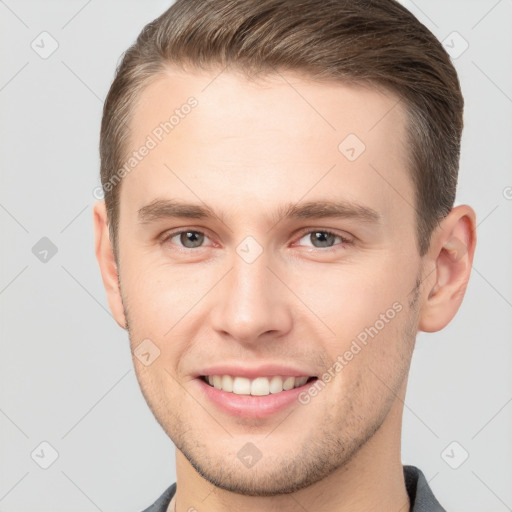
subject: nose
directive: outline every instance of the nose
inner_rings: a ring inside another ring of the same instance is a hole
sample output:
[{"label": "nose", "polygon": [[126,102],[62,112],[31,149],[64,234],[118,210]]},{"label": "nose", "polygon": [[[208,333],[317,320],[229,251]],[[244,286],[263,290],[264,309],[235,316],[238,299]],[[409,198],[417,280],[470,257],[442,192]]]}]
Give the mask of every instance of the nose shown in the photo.
[{"label": "nose", "polygon": [[235,253],[232,260],[232,268],[216,287],[215,305],[212,312],[212,326],[222,337],[229,337],[241,343],[250,344],[261,342],[264,338],[269,339],[283,336],[291,330],[293,321],[291,295],[287,288],[279,278],[279,273],[270,266],[272,258],[264,251],[256,260],[249,262]]}]

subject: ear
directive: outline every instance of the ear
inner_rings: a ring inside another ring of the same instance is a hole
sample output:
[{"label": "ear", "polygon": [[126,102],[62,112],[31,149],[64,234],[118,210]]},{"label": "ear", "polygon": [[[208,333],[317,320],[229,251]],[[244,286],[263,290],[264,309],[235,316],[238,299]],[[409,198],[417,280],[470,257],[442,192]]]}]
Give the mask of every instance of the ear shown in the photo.
[{"label": "ear", "polygon": [[127,325],[122,300],[119,282],[117,265],[114,255],[109,235],[108,223],[105,202],[102,200],[95,203],[93,210],[94,220],[95,244],[95,251],[97,260],[99,264],[103,282],[105,288],[110,309],[115,319],[119,326],[125,329]]},{"label": "ear", "polygon": [[425,291],[427,295],[422,305],[419,318],[418,329],[425,332],[435,332],[444,328],[453,318],[461,305],[469,280],[476,243],[476,215],[473,209],[467,205],[461,205],[452,209],[432,234],[429,252],[424,257],[427,261],[424,267],[430,274],[425,280],[427,286]]}]

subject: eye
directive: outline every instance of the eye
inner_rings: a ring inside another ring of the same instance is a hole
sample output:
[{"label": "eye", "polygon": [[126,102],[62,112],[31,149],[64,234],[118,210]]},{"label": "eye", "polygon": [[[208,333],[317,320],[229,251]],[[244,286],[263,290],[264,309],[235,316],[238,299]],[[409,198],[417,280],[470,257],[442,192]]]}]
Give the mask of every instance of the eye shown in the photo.
[{"label": "eye", "polygon": [[[299,241],[305,239],[310,240],[312,243],[311,247],[318,248],[329,249],[333,249],[335,245],[339,245],[343,246],[352,243],[351,240],[335,233],[329,231],[323,230],[311,230],[303,234]],[[339,244],[335,244],[335,239],[339,239],[342,242]]]},{"label": "eye", "polygon": [[178,239],[180,245],[186,249],[193,249],[200,248],[204,240],[209,238],[205,234],[199,231],[193,230],[185,230],[167,234],[163,240],[164,243],[170,243],[174,238]]},{"label": "eye", "polygon": [[[299,242],[304,239],[312,241],[310,247],[321,249],[335,249],[336,245],[344,246],[352,243],[352,240],[332,232],[324,230],[311,230],[303,232]],[[169,233],[162,239],[162,243],[170,243],[176,245],[172,240],[177,238],[177,245],[181,247],[185,249],[196,249],[204,247],[203,242],[209,239],[203,232],[195,230],[182,230]],[[341,243],[335,244],[337,238]]]}]

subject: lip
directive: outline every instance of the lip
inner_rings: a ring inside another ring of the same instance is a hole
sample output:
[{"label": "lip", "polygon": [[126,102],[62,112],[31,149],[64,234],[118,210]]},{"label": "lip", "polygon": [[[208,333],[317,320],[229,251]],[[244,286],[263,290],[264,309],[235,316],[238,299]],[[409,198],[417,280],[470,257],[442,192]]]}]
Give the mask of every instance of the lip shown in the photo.
[{"label": "lip", "polygon": [[[201,377],[195,379],[206,399],[210,401],[220,410],[233,416],[241,418],[254,418],[259,419],[266,418],[289,407],[294,403],[298,405],[298,397],[300,393],[305,391],[308,387],[316,382],[316,379],[306,383],[302,386],[278,393],[262,396],[240,395],[230,392],[223,391],[209,385]],[[219,375],[214,373],[208,375]]]},{"label": "lip", "polygon": [[251,379],[264,376],[268,377],[277,376],[281,376],[290,377],[288,376],[300,377],[304,376],[311,377],[317,377],[311,370],[287,366],[279,364],[266,364],[251,368],[242,366],[238,363],[236,364],[225,364],[208,367],[199,370],[193,377],[220,375],[227,375],[245,377]]}]

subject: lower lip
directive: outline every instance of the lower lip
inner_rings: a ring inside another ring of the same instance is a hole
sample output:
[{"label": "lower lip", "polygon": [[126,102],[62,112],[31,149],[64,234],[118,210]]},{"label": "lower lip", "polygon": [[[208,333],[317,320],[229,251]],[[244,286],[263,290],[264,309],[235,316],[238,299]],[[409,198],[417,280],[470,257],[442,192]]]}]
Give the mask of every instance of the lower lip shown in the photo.
[{"label": "lower lip", "polygon": [[262,396],[240,395],[230,392],[223,391],[209,385],[201,378],[195,379],[199,384],[202,391],[210,401],[211,401],[220,409],[229,414],[237,417],[250,418],[265,418],[285,409],[294,403],[298,403],[298,397],[300,393],[305,391],[316,379],[296,388],[276,393]]}]

